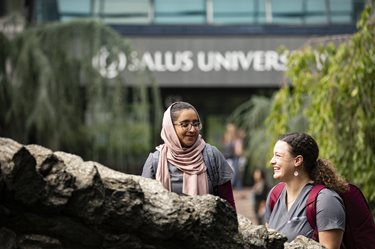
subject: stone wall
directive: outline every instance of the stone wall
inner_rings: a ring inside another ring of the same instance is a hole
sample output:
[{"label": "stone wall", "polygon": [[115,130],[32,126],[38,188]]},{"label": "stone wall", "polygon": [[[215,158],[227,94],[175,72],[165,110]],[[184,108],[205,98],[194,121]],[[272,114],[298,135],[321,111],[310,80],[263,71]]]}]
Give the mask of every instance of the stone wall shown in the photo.
[{"label": "stone wall", "polygon": [[158,249],[181,248],[223,248],[227,249],[248,248],[322,248],[319,244],[303,237],[297,239],[291,243],[284,243],[287,239],[277,232],[267,230],[263,225],[253,225],[245,216],[237,215],[226,201],[212,195],[200,196],[182,196],[166,191],[157,181],[138,176],[120,173],[93,161],[84,161],[78,156],[62,152],[55,152],[38,145],[22,145],[8,138],[0,138],[0,248],[5,249],[56,249],[109,249],[132,248]]}]

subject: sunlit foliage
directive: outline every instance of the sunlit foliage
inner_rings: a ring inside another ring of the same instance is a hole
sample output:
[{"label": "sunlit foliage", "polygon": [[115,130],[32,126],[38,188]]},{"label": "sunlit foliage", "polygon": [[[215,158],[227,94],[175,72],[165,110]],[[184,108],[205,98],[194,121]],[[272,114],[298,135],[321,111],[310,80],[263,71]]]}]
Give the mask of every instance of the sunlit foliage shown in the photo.
[{"label": "sunlit foliage", "polygon": [[288,67],[287,76],[292,83],[292,87],[288,86],[282,88],[275,96],[271,112],[266,123],[274,139],[280,134],[293,131],[289,125],[290,121],[302,112],[308,125],[306,131],[316,138],[320,146],[320,156],[334,161],[340,173],[350,181],[359,185],[369,200],[375,202],[375,114],[375,66],[375,22],[371,7],[366,7],[358,24],[358,31],[351,36],[339,37],[330,37],[317,41],[313,41],[302,49],[291,54],[288,60]]}]

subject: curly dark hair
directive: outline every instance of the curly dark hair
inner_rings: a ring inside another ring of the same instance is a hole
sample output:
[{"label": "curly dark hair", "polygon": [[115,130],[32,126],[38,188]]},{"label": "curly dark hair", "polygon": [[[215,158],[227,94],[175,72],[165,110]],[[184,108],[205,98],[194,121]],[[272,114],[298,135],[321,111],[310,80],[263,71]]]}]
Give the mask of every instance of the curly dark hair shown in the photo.
[{"label": "curly dark hair", "polygon": [[290,147],[290,153],[294,156],[300,155],[304,158],[304,163],[303,165],[309,176],[312,180],[316,183],[322,184],[330,188],[339,193],[342,193],[348,190],[348,183],[338,174],[334,165],[331,161],[324,159],[319,159],[319,148],[317,143],[314,138],[309,135],[305,133],[291,133],[280,136],[278,140],[286,142]]}]

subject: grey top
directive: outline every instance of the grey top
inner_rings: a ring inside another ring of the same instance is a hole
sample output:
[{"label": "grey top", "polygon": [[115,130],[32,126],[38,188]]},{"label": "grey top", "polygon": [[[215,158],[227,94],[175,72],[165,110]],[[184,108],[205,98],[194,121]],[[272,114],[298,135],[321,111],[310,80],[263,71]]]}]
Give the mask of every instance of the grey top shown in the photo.
[{"label": "grey top", "polygon": [[[229,165],[223,155],[215,146],[211,146],[212,150],[213,161],[215,165],[211,165],[205,162],[206,166],[217,167],[218,177],[219,177],[218,181],[218,185],[221,185],[231,180],[233,175],[233,169]],[[182,194],[182,185],[183,177],[182,172],[169,162],[168,161],[168,165],[171,179],[171,191],[179,194]],[[149,155],[143,166],[142,176],[145,177],[155,179],[156,172],[154,172],[152,165],[153,157],[159,157],[159,150],[154,152],[149,154]],[[212,194],[214,193],[211,182],[209,177],[209,193]]]},{"label": "grey top", "polygon": [[[311,238],[314,232],[307,220],[306,213],[306,201],[312,187],[312,184],[306,184],[288,212],[285,201],[286,195],[286,189],[285,187],[275,205],[272,213],[270,213],[269,201],[270,195],[267,199],[265,218],[266,223],[268,223],[268,227],[276,230],[286,235],[289,242],[295,239],[297,235],[303,235],[309,238]],[[327,188],[325,188],[319,192],[317,199],[316,206],[317,213],[316,217],[317,227],[319,232],[335,229],[345,230],[345,211],[344,204],[340,196],[335,192]]]}]

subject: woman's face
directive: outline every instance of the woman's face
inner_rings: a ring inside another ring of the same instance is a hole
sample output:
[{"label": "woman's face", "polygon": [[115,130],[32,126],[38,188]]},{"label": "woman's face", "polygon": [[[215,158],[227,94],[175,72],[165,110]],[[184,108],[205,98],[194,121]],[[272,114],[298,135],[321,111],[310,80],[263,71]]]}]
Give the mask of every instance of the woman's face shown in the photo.
[{"label": "woman's face", "polygon": [[173,122],[174,124],[175,130],[180,142],[183,147],[189,147],[193,145],[196,141],[199,135],[200,131],[200,129],[195,126],[199,123],[199,119],[198,116],[194,110],[192,109],[185,109],[181,111],[177,119]]},{"label": "woman's face", "polygon": [[293,173],[295,169],[295,159],[289,152],[290,148],[289,144],[283,141],[278,140],[280,141],[277,141],[274,147],[274,153],[272,158],[270,162],[273,167],[274,171],[273,178],[279,180],[286,181],[292,177],[293,177]]}]

